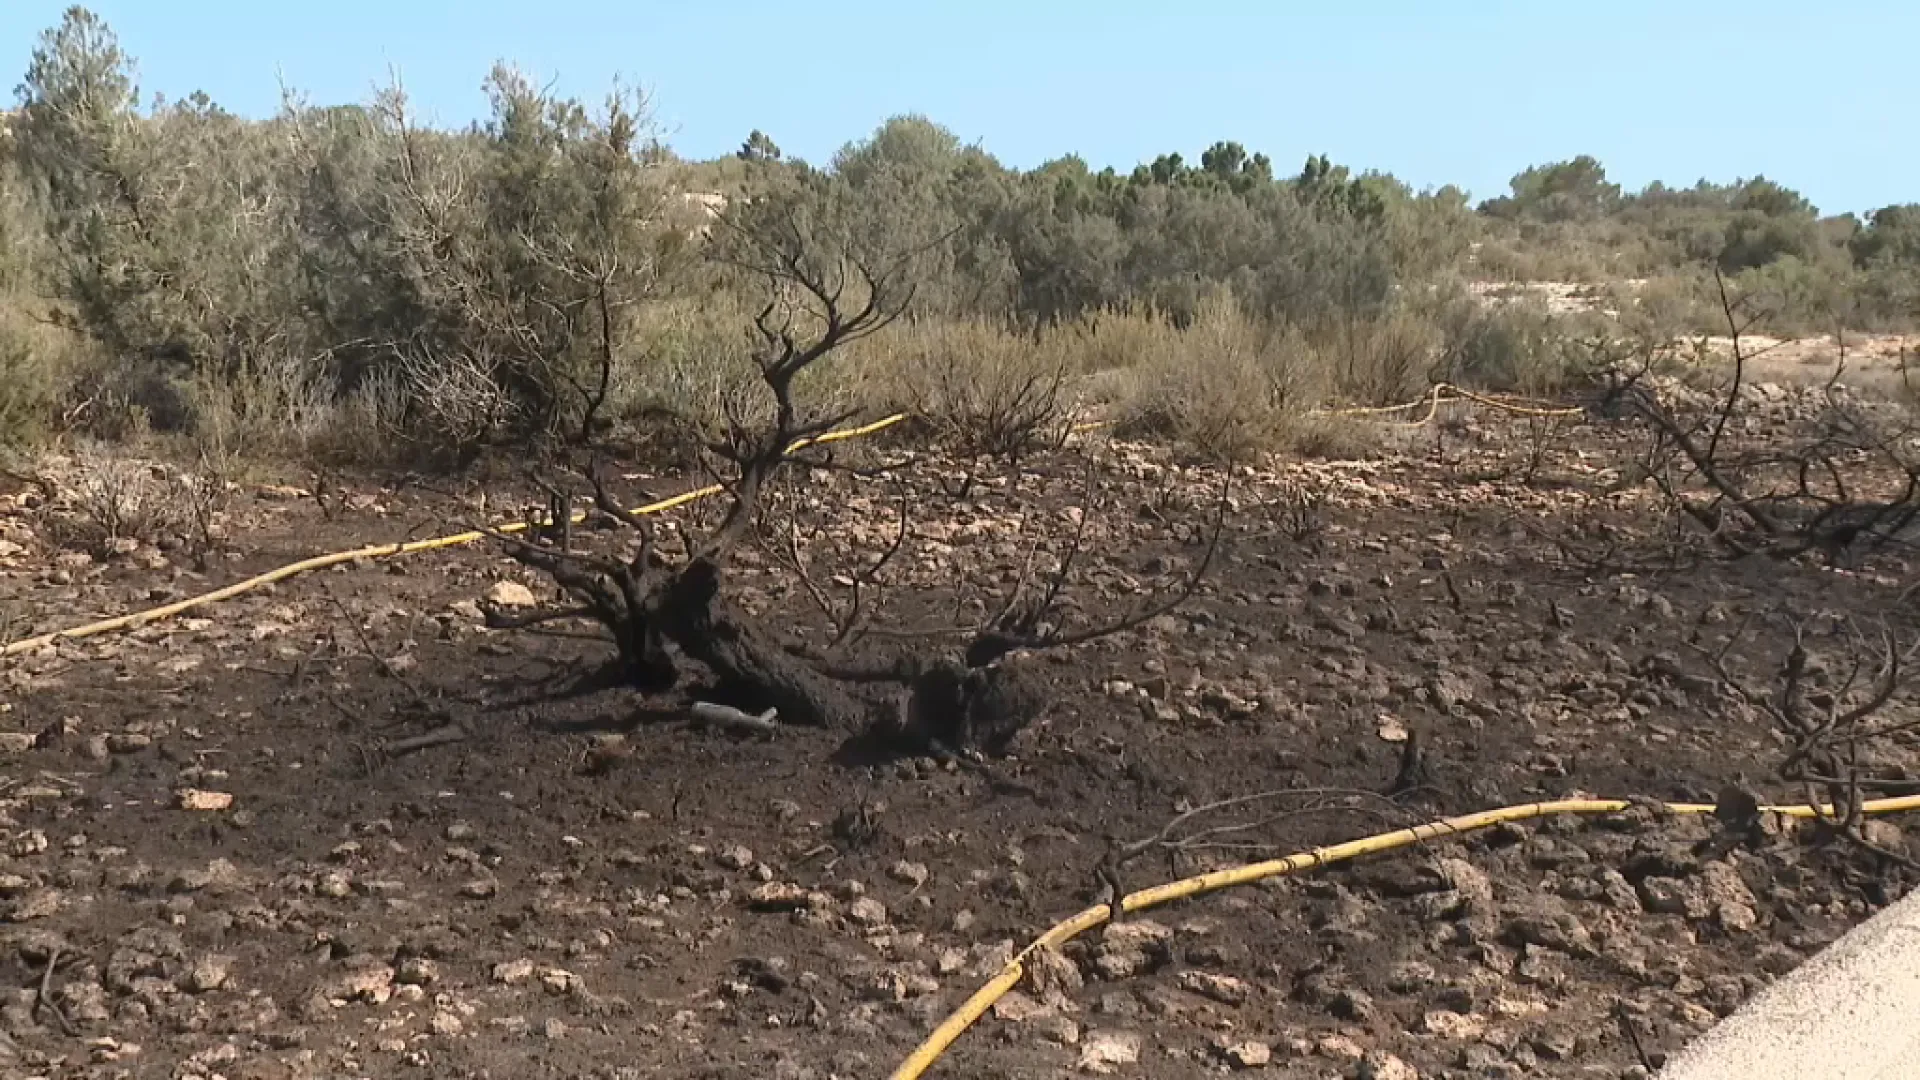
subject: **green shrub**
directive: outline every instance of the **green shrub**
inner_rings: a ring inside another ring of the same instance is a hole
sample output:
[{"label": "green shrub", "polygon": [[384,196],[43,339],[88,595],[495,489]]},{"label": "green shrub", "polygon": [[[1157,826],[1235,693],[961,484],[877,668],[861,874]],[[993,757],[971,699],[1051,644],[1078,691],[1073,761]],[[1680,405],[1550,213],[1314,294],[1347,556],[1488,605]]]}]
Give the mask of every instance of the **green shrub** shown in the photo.
[{"label": "green shrub", "polygon": [[1165,436],[1222,461],[1246,461],[1283,445],[1289,427],[1308,407],[1311,354],[1300,348],[1297,339],[1246,316],[1230,293],[1221,291],[1204,300],[1190,325],[1159,340],[1159,347],[1130,372],[1127,397],[1120,403],[1120,432]]},{"label": "green shrub", "polygon": [[60,418],[62,404],[69,400],[69,391],[79,376],[76,344],[62,331],[36,322],[21,303],[0,301],[0,449],[15,452],[31,449],[53,434]]},{"label": "green shrub", "polygon": [[1457,327],[1447,344],[1438,374],[1446,381],[1470,388],[1538,396],[1550,395],[1561,390],[1574,366],[1575,320],[1551,313],[1543,304],[1527,298],[1474,312]]},{"label": "green shrub", "polygon": [[876,338],[862,369],[880,396],[874,404],[910,411],[932,426],[938,437],[961,454],[1013,457],[1062,438],[1073,409],[1076,329],[1050,327],[1027,333],[978,319],[959,321],[917,322]]}]

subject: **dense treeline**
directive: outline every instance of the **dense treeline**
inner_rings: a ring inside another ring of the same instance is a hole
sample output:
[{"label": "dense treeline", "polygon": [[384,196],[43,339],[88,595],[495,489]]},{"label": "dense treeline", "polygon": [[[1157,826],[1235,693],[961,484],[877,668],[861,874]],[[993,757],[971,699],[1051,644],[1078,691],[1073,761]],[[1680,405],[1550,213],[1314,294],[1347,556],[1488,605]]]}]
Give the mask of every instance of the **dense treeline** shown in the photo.
[{"label": "dense treeline", "polygon": [[179,431],[216,464],[267,454],[469,453],[494,442],[654,430],[669,416],[696,424],[754,407],[745,364],[757,298],[727,251],[760,222],[804,219],[823,250],[897,265],[914,286],[912,316],[822,373],[811,393],[955,416],[993,407],[990,398],[1066,384],[1224,453],[1267,445],[1315,401],[1398,399],[1438,376],[1508,386],[1547,383],[1563,368],[1569,334],[1542,310],[1476,304],[1471,279],[1651,280],[1613,306],[1654,332],[1684,331],[1704,318],[1702,276],[1717,268],[1803,327],[1904,324],[1920,294],[1920,207],[1884,207],[1865,220],[1821,217],[1805,198],[1766,179],[1625,194],[1590,157],[1521,172],[1508,195],[1474,206],[1457,188],[1423,191],[1314,156],[1293,172],[1235,142],[1216,142],[1193,164],[1171,153],[1124,174],[1068,155],[1026,172],[1009,168],[924,117],[899,117],[818,167],[789,159],[760,131],[725,161],[685,162],[655,136],[643,98],[619,87],[597,104],[557,98],[506,66],[488,76],[489,119],[459,132],[419,127],[398,84],[364,104],[321,107],[291,96],[271,119],[238,118],[203,96],[145,103],[111,30],[78,7],[39,41],[0,142],[0,442],[20,444],[53,432],[116,439]]}]

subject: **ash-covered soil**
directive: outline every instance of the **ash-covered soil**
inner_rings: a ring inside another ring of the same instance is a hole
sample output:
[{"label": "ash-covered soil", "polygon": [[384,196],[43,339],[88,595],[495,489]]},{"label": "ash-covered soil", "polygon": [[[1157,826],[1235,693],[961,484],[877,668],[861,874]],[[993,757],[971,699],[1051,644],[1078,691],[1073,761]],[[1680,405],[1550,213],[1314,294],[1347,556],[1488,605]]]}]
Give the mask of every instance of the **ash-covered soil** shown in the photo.
[{"label": "ash-covered soil", "polygon": [[[1594,502],[1618,433],[1575,427],[1540,456],[1525,424],[1481,420],[1368,462],[1291,464],[1236,475],[1216,563],[1195,600],[1131,633],[1022,660],[1043,670],[1052,708],[999,759],[976,764],[876,757],[842,731],[788,729],[761,739],[689,726],[682,699],[643,698],[600,677],[611,647],[577,622],[526,633],[487,630],[479,602],[553,590],[488,545],[322,571],[130,633],[64,643],[0,666],[0,1075],[59,1077],[881,1077],[1028,938],[1101,897],[1097,866],[1112,845],[1152,836],[1185,810],[1258,792],[1296,791],[1198,816],[1178,849],[1157,848],[1120,869],[1126,889],[1447,814],[1582,793],[1712,802],[1732,785],[1778,802],[1804,796],[1774,779],[1784,740],[1723,689],[1710,658],[1737,635],[1728,665],[1763,684],[1790,647],[1782,607],[1808,619],[1810,651],[1844,657],[1848,616],[1916,633],[1903,548],[1839,571],[1814,560],[1692,561],[1666,573],[1600,574],[1571,565],[1543,534],[1629,527],[1648,512],[1641,495]],[[1868,850],[1774,822],[1720,844],[1714,820],[1635,813],[1502,829],[1143,912],[1073,945],[960,1040],[935,1077],[1202,1076],[1247,1069],[1278,1077],[1633,1077],[1911,885],[1912,875]],[[1077,457],[1056,454],[955,498],[961,466],[913,452],[888,482],[833,475],[780,504],[798,508],[815,581],[833,595],[892,534],[904,483],[912,537],[886,575],[877,625],[916,633],[967,624],[1089,523],[1066,619],[1122,612],[1200,558],[1220,477],[1149,447],[1113,445],[1087,486]],[[192,594],[296,557],[466,525],[472,501],[364,482],[345,509],[251,491],[229,511],[231,555],[202,560],[170,542],[100,553],[64,547],[59,515],[23,491],[0,523],[11,638]],[[776,527],[734,580],[744,607],[797,637],[819,638],[826,620],[779,558],[788,538]],[[1898,735],[1880,749],[1879,771],[1915,775],[1914,742]],[[1327,493],[1317,536],[1297,528],[1302,490]],[[1918,856],[1894,818],[1872,828],[1881,847]],[[452,724],[463,738],[406,752],[404,740]],[[1407,740],[1422,748],[1422,768],[1400,775]],[[1891,723],[1915,709],[1904,691],[1883,710]],[[635,483],[663,495],[694,480]]]}]

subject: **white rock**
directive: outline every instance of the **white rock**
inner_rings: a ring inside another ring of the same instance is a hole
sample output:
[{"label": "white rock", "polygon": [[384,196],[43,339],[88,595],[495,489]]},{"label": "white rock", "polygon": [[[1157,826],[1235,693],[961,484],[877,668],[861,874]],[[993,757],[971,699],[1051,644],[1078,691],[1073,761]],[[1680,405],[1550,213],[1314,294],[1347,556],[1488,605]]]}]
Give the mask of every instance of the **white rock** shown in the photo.
[{"label": "white rock", "polygon": [[848,915],[855,923],[865,927],[872,928],[887,925],[888,913],[884,905],[872,897],[862,897],[852,902],[848,909]]},{"label": "white rock", "polygon": [[491,971],[491,977],[494,982],[509,985],[523,982],[534,974],[534,966],[530,959],[516,959],[495,964]]},{"label": "white rock", "polygon": [[1138,1033],[1107,1030],[1087,1031],[1083,1036],[1078,1068],[1085,1072],[1104,1075],[1117,1071],[1120,1067],[1136,1063],[1139,1058],[1142,1041]]},{"label": "white rock", "polygon": [[177,982],[179,988],[189,993],[203,993],[218,989],[227,983],[232,965],[232,957],[218,954],[205,954],[195,960],[181,975]]},{"label": "white rock", "polygon": [[1272,1057],[1271,1047],[1267,1043],[1252,1040],[1230,1044],[1222,1048],[1222,1055],[1234,1068],[1245,1069],[1262,1068],[1270,1064]]},{"label": "white rock", "polygon": [[488,602],[498,607],[509,608],[526,608],[536,606],[538,602],[532,591],[525,585],[515,581],[505,580],[493,584],[485,596]]},{"label": "white rock", "polygon": [[1441,1009],[1426,1012],[1423,1016],[1423,1028],[1425,1032],[1444,1039],[1468,1041],[1480,1038],[1486,1031],[1486,1020],[1480,1016]]},{"label": "white rock", "polygon": [[1242,1005],[1251,997],[1252,988],[1242,980],[1227,975],[1200,971],[1186,971],[1181,974],[1179,982],[1182,989],[1222,1004],[1231,1005]]},{"label": "white rock", "polygon": [[225,792],[209,791],[189,788],[177,792],[178,806],[183,810],[207,812],[223,811],[230,808],[234,801],[234,795]]}]

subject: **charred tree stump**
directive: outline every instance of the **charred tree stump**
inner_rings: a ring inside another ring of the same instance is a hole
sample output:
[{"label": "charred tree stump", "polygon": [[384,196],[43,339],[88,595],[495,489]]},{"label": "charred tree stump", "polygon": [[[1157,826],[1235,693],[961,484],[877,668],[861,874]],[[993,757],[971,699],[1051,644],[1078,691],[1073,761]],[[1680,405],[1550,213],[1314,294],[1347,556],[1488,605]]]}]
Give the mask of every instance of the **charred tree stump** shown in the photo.
[{"label": "charred tree stump", "polygon": [[1016,662],[1005,662],[986,667],[968,667],[950,661],[938,663],[919,674],[911,683],[905,718],[894,740],[909,749],[920,750],[930,746],[962,751],[975,750],[994,756],[1004,754],[1015,737],[1044,712],[1047,702],[1040,682],[1028,668]]},{"label": "charred tree stump", "polygon": [[652,606],[665,631],[682,653],[708,668],[717,679],[717,690],[749,709],[775,709],[784,722],[844,729],[856,728],[870,712],[867,705],[807,663],[789,654],[779,643],[741,617],[720,595],[721,567],[711,559],[694,559],[664,586]]}]

